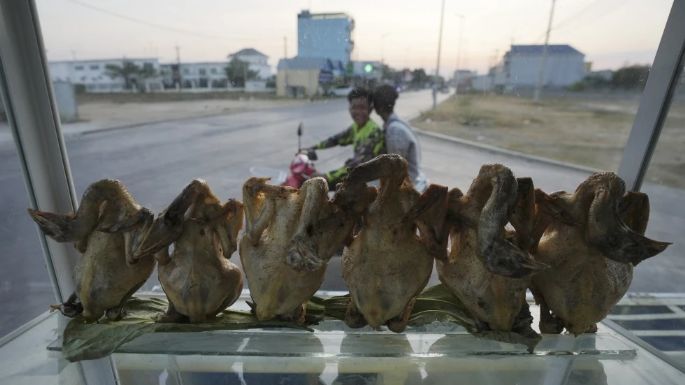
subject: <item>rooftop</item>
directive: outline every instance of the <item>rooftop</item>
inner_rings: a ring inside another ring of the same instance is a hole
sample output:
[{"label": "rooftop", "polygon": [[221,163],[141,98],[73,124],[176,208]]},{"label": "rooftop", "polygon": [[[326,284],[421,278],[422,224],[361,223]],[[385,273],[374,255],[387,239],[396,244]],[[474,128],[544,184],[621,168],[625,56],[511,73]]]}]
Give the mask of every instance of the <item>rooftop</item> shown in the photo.
[{"label": "rooftop", "polygon": [[[511,45],[509,52],[510,54],[533,55],[540,55],[543,53],[544,45]],[[547,54],[577,54],[584,55],[580,51],[567,44],[551,44],[547,46]]]},{"label": "rooftop", "polygon": [[265,57],[269,57],[268,56],[253,48],[245,48],[233,53],[228,55],[229,58],[235,56],[239,56],[256,55]]}]

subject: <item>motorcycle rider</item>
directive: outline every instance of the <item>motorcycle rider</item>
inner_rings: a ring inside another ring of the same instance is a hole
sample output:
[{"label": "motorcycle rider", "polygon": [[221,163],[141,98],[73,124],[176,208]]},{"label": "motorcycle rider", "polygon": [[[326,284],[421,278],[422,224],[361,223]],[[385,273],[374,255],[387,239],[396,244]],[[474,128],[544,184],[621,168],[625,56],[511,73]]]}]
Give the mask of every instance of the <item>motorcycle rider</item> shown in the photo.
[{"label": "motorcycle rider", "polygon": [[395,114],[394,109],[396,101],[399,95],[394,87],[389,85],[381,85],[375,89],[373,96],[375,109],[378,115],[382,118],[387,152],[398,154],[407,160],[408,164],[408,174],[415,189],[422,193],[427,187],[427,182],[426,177],[422,171],[420,166],[421,158],[421,153],[419,141],[411,126]]},{"label": "motorcycle rider", "polygon": [[316,150],[339,146],[353,145],[354,154],[352,158],[347,159],[342,167],[328,172],[322,175],[327,181],[331,190],[335,189],[336,184],[342,180],[350,168],[354,167],[375,157],[385,152],[385,145],[383,131],[379,125],[369,117],[373,109],[373,94],[364,87],[356,87],[348,95],[349,110],[353,123],[345,130],[324,140],[311,148]]}]

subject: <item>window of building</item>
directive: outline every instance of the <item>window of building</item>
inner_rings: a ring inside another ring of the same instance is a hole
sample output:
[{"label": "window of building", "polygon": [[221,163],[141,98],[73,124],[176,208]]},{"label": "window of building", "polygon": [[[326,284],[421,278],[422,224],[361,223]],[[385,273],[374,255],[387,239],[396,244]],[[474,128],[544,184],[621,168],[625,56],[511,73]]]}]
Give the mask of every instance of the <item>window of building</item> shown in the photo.
[{"label": "window of building", "polygon": [[79,71],[84,70],[84,66],[80,65],[76,65],[75,67],[74,65],[74,69],[77,71]]},{"label": "window of building", "polygon": [[100,66],[96,64],[92,64],[94,65],[90,65],[89,68],[89,69],[94,70],[99,70],[100,68]]}]

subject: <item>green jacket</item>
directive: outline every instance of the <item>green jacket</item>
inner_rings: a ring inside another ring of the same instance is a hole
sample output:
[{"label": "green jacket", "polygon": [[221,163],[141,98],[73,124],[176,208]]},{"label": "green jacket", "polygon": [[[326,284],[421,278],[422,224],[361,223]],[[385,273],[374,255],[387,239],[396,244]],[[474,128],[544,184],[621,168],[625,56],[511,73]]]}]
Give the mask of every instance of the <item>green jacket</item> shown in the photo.
[{"label": "green jacket", "polygon": [[348,129],[321,142],[314,147],[316,149],[322,149],[339,146],[353,145],[354,153],[353,157],[349,159],[345,162],[345,167],[354,167],[361,163],[368,161],[385,152],[385,143],[383,130],[373,120],[369,119],[365,125],[360,128],[355,122]]}]

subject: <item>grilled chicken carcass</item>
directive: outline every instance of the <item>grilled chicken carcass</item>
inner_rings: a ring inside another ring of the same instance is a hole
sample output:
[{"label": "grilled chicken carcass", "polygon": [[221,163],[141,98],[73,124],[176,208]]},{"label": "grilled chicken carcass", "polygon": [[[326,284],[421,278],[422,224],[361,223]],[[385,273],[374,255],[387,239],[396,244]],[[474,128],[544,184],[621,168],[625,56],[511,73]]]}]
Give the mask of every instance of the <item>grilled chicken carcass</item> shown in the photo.
[{"label": "grilled chicken carcass", "polygon": [[[326,261],[341,247],[354,222],[335,219],[334,208],[328,198],[328,184],[323,178],[313,178],[308,180],[298,189],[267,184],[267,178],[251,178],[243,185],[243,196],[246,218],[246,226],[244,235],[240,242],[240,256],[254,303],[253,308],[259,321],[277,318],[303,323],[305,314],[304,305],[320,287],[326,270]],[[324,218],[329,218],[325,225],[314,226]],[[364,201],[364,194],[357,198]]]},{"label": "grilled chicken carcass", "polygon": [[153,215],[146,209],[137,204],[123,184],[118,181],[105,179],[91,184],[84,193],[76,214],[63,215],[29,209],[29,214],[45,234],[60,242],[75,242],[76,249],[83,254],[75,268],[74,275],[76,290],[64,304],[52,306],[68,316],[82,315],[87,321],[97,321],[105,313],[108,318],[114,320],[122,318],[125,301],[143,285],[153,271],[155,262],[150,254],[134,255],[133,248],[140,240],[152,223]]},{"label": "grilled chicken carcass", "polygon": [[375,329],[386,323],[392,331],[400,332],[405,329],[416,297],[426,285],[430,277],[435,257],[445,258],[445,241],[441,240],[447,201],[447,188],[433,184],[421,195],[407,182],[407,162],[397,154],[379,156],[352,169],[339,190],[380,178],[380,188],[377,196],[363,216],[361,228],[343,254],[343,277],[349,287],[351,299],[344,321],[351,327],[359,327],[368,324]]},{"label": "grilled chicken carcass", "polygon": [[625,193],[625,183],[614,173],[594,173],[578,187],[574,193],[559,192],[548,195],[540,190],[536,190],[537,214],[537,232],[541,235],[534,256],[552,267],[533,276],[531,288],[541,310],[540,330],[544,333],[559,333],[565,328],[573,334],[596,331],[596,322],[601,321],[629,288],[632,279],[633,267],[642,261],[663,251],[670,244],[652,240],[643,236],[649,218],[649,204],[647,194],[632,192]]},{"label": "grilled chicken carcass", "polygon": [[[527,334],[531,333],[530,324],[532,320],[526,300],[526,292],[530,282],[530,275],[544,267],[530,256],[529,249],[532,243],[532,236],[534,213],[534,193],[532,180],[528,178],[515,179],[511,171],[501,164],[483,165],[465,196],[457,188],[450,190],[449,199],[448,220],[450,227],[451,248],[447,260],[437,260],[437,269],[440,279],[466,307],[477,322],[480,329]],[[506,223],[511,223],[516,231],[505,231]]]},{"label": "grilled chicken carcass", "polygon": [[[242,226],[243,216],[243,207],[241,203],[232,199],[224,204],[215,196],[207,184],[201,180],[193,180],[162,214],[157,217],[136,252],[144,255],[153,253],[158,262],[158,278],[169,301],[169,305],[166,315],[157,320],[161,322],[203,322],[211,319],[239,298],[243,286],[241,270],[229,260],[232,254],[237,248],[237,235]],[[173,243],[173,254],[169,255],[169,248]]]}]

